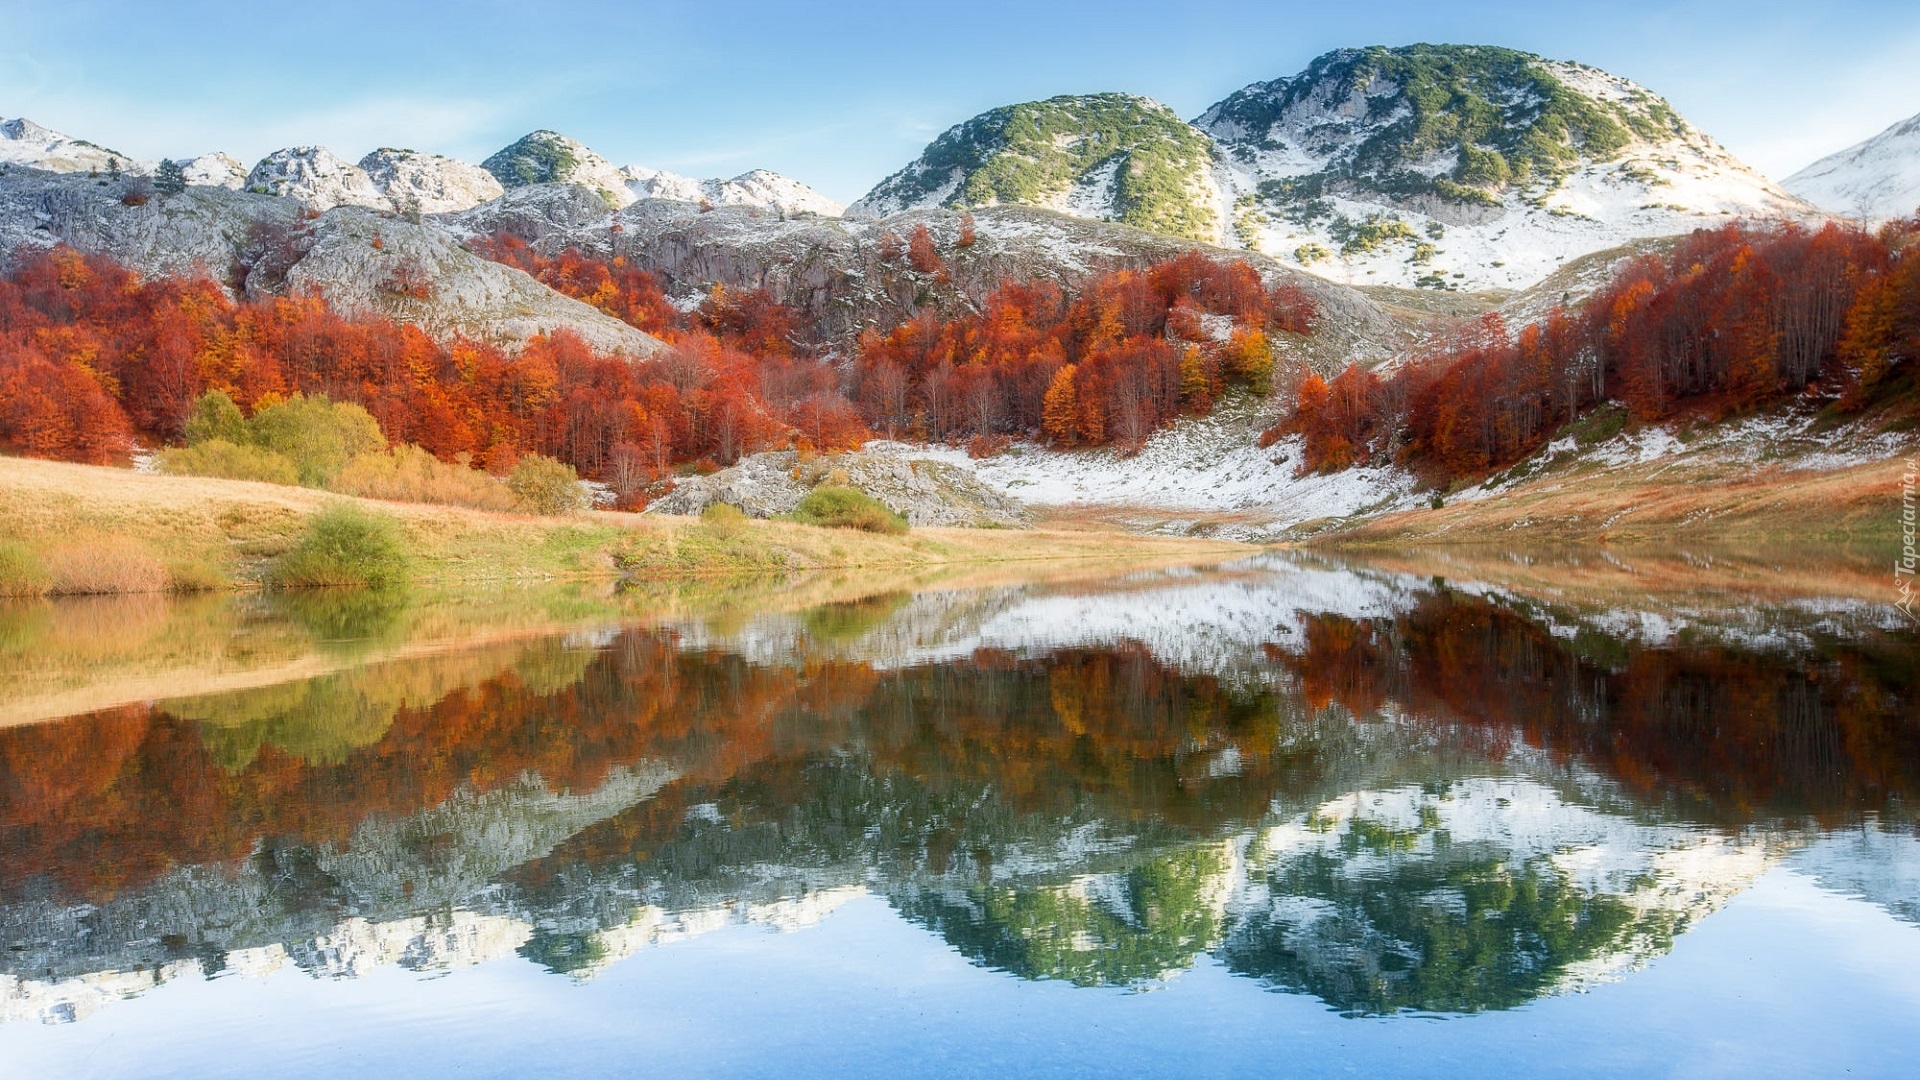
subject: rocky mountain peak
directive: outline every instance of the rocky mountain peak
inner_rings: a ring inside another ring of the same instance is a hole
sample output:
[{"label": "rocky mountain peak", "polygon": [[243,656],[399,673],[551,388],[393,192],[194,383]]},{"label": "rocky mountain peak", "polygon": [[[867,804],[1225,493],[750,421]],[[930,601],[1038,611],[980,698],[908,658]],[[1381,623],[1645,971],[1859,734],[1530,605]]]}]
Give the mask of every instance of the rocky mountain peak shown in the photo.
[{"label": "rocky mountain peak", "polygon": [[1644,237],[1672,235],[1734,217],[1806,215],[1813,212],[1686,122],[1669,103],[1640,85],[1589,66],[1493,46],[1421,45],[1338,50],[1318,57],[1299,75],[1247,86],[1208,109],[1195,123],[1216,142],[1225,164],[1218,177],[1233,209],[1234,239],[1346,282],[1448,288],[1525,287],[1578,256]]},{"label": "rocky mountain peak", "polygon": [[242,190],[246,185],[249,171],[239,159],[222,152],[213,152],[180,162],[185,180],[190,185],[222,187],[232,190]]},{"label": "rocky mountain peak", "polygon": [[709,204],[713,206],[741,206],[757,208],[783,215],[812,214],[825,217],[840,217],[846,210],[846,206],[789,177],[766,170],[752,170],[730,179],[697,179],[670,172],[637,165],[629,165],[620,170],[633,197]]},{"label": "rocky mountain peak", "polygon": [[544,129],[532,132],[487,158],[482,165],[505,189],[547,183],[564,183],[587,187],[599,191],[611,207],[616,209],[633,201],[633,196],[628,190],[626,177],[606,159],[577,141],[553,131]]},{"label": "rocky mountain peak", "polygon": [[499,181],[483,168],[448,157],[405,149],[382,148],[365,155],[358,164],[374,185],[397,209],[428,213],[444,213],[465,210],[498,197],[505,191]]},{"label": "rocky mountain peak", "polygon": [[151,163],[137,161],[119,152],[52,130],[24,117],[0,121],[0,165],[18,165],[54,172],[107,172],[117,169],[129,172],[151,172]]},{"label": "rocky mountain peak", "polygon": [[323,211],[346,204],[390,211],[392,205],[363,169],[343,161],[323,146],[302,146],[277,150],[261,160],[249,173],[246,182],[247,189],[259,193],[295,199],[312,209]]}]

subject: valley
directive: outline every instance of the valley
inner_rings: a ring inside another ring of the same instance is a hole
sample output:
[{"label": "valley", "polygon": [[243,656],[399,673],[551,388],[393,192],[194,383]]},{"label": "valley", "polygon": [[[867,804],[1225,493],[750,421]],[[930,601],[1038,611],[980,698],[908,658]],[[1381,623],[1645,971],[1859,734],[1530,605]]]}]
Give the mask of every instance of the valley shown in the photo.
[{"label": "valley", "polygon": [[[181,440],[185,405],[216,388],[250,411],[291,391],[345,399],[371,408],[387,438],[500,472],[527,452],[559,458],[621,509],[698,509],[715,496],[671,496],[731,477],[873,445],[883,460],[948,471],[1013,506],[999,524],[1042,518],[1247,541],[1505,543],[1509,533],[1561,540],[1655,542],[1674,530],[1750,542],[1803,517],[1830,535],[1867,535],[1914,429],[1910,229],[1852,224],[1841,214],[1882,215],[1794,178],[1784,189],[1743,165],[1651,91],[1588,66],[1478,45],[1331,51],[1299,74],[1238,90],[1189,123],[1150,99],[1124,94],[1059,97],[986,112],[938,136],[918,159],[848,206],[766,170],[704,181],[607,158],[550,129],[532,132],[476,165],[412,149],[376,148],[352,165],[323,146],[288,147],[248,168],[225,154],[147,163],[20,119],[0,126],[0,269],[18,281],[69,280],[68,250],[151,282],[206,280],[237,316],[157,314],[139,337],[108,329],[92,293],[40,318],[76,344],[17,351],[0,400],[0,443],[32,455],[118,463]],[[1685,265],[1754,252],[1770,264],[1752,299],[1679,300]],[[1730,329],[1757,357],[1724,350],[1649,398],[1633,363],[1672,363]],[[1623,299],[1641,277],[1654,283],[1642,361],[1621,352]],[[1897,131],[1810,171],[1829,178],[1904,160]],[[402,348],[408,326],[436,344],[402,372],[382,351]],[[61,427],[102,408],[128,417],[97,437]],[[1555,333],[1538,376],[1510,371],[1536,343]],[[1632,415],[1601,440],[1574,436],[1622,407]],[[264,338],[247,312],[271,309],[288,329]],[[1860,188],[1903,199],[1899,169]],[[965,508],[909,513],[915,520],[972,521]],[[114,403],[67,402],[93,379]],[[1770,377],[1733,374],[1741,364],[1773,363]],[[351,346],[329,320],[368,328]],[[1340,413],[1306,403],[1326,385]]]}]

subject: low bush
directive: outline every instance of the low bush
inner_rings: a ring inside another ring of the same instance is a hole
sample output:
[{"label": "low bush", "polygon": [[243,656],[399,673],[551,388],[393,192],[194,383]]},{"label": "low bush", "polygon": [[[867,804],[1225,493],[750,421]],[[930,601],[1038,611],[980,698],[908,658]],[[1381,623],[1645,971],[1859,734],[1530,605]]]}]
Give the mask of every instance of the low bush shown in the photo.
[{"label": "low bush", "polygon": [[505,478],[507,487],[518,500],[521,508],[533,513],[552,515],[575,513],[586,509],[589,500],[572,465],[538,454],[529,454],[522,457]]},{"label": "low bush", "polygon": [[702,511],[700,517],[706,527],[720,536],[731,536],[744,528],[748,519],[747,515],[737,507],[723,502],[712,502]]},{"label": "low bush", "polygon": [[42,561],[32,549],[19,542],[0,540],[0,596],[36,596],[44,594],[50,586],[50,579]]},{"label": "low bush", "polygon": [[55,595],[94,595],[157,592],[166,590],[172,581],[167,569],[144,544],[130,538],[109,536],[70,538],[45,556],[44,562],[49,580],[47,591]]},{"label": "low bush", "polygon": [[199,559],[170,563],[167,567],[170,591],[177,593],[190,593],[219,591],[228,588],[231,583],[226,573],[214,564]]},{"label": "low bush", "polygon": [[347,464],[333,481],[332,489],[341,493],[385,500],[462,506],[485,510],[509,511],[515,508],[517,500],[513,491],[489,475],[458,462],[444,462],[416,445],[399,445],[382,452],[362,454]]},{"label": "low bush", "polygon": [[185,447],[162,450],[157,456],[157,464],[161,472],[172,475],[195,476],[295,485],[301,481],[294,463],[280,454],[255,445],[243,445],[220,439],[211,439]]},{"label": "low bush", "polygon": [[392,518],[343,503],[324,508],[313,515],[298,545],[274,563],[268,576],[273,584],[286,588],[337,587],[393,588],[406,583],[409,557],[397,523]]},{"label": "low bush", "polygon": [[839,486],[821,486],[810,492],[787,518],[799,523],[895,535],[909,531],[907,521],[880,502],[856,488]]}]

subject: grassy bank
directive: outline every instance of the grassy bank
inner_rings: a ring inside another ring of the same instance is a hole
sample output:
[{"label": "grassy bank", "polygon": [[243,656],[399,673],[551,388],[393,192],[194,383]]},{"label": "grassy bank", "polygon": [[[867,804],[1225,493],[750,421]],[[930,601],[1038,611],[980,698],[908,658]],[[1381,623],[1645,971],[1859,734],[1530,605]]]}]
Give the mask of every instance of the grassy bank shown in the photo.
[{"label": "grassy bank", "polygon": [[921,529],[898,535],[765,521],[721,522],[604,512],[548,517],[358,499],[267,483],[135,474],[129,470],[0,457],[0,573],[40,582],[31,592],[108,593],[259,587],[270,579],[276,562],[301,545],[317,512],[344,502],[392,520],[407,552],[409,578],[419,584],[628,577],[635,579],[752,575],[845,569],[923,569],[950,565],[1068,560],[1201,560],[1230,557],[1248,549],[1226,542],[1135,536],[1116,530],[1021,530]]},{"label": "grassy bank", "polygon": [[1893,458],[1831,470],[1656,462],[1605,469],[1582,469],[1514,483],[1482,497],[1452,501],[1440,507],[1395,513],[1331,530],[1308,541],[1314,546],[1384,549],[1462,545],[1534,545],[1600,543],[1632,548],[1687,545],[1759,550],[1771,547],[1821,545],[1875,559],[1898,548],[1903,458]]}]

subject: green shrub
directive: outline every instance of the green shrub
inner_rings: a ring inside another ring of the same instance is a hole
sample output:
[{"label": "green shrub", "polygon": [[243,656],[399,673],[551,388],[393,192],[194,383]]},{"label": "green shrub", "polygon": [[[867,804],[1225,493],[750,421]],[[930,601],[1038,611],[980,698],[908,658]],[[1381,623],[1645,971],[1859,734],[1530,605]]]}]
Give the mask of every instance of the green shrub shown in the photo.
[{"label": "green shrub", "polygon": [[251,444],[243,445],[217,438],[183,447],[163,450],[157,455],[157,464],[161,472],[172,475],[197,476],[297,485],[301,478],[293,463],[282,455]]},{"label": "green shrub", "polygon": [[520,459],[507,476],[507,486],[524,509],[534,513],[553,515],[579,512],[587,507],[588,498],[580,485],[578,475],[571,465],[537,454],[528,454]]},{"label": "green shrub", "polygon": [[275,563],[269,575],[272,584],[290,588],[345,586],[389,589],[406,583],[409,558],[396,521],[344,502],[324,508],[313,515],[299,544]]},{"label": "green shrub", "polygon": [[32,549],[19,542],[0,540],[0,596],[37,596],[46,592],[52,581],[42,561]]},{"label": "green shrub", "polygon": [[230,396],[216,388],[209,391],[196,400],[192,411],[185,423],[184,431],[188,446],[196,446],[210,441],[219,440],[235,444],[242,444],[252,441],[248,422]]},{"label": "green shrub", "polygon": [[516,494],[488,474],[457,462],[443,462],[418,446],[407,444],[353,458],[339,473],[330,487],[340,493],[386,500],[463,506],[486,510],[511,511],[516,505]]},{"label": "green shrub", "polygon": [[185,425],[187,448],[162,452],[161,469],[177,474],[298,484],[325,488],[354,457],[384,449],[387,443],[375,419],[357,404],[332,402],[322,396],[299,395],[261,407],[247,419],[228,395],[216,389],[199,397]]},{"label": "green shrub", "polygon": [[807,524],[897,535],[908,531],[907,521],[884,505],[856,488],[836,486],[821,486],[809,493],[788,517],[794,521]]},{"label": "green shrub", "polygon": [[736,506],[721,502],[712,502],[702,511],[700,516],[704,525],[716,534],[724,537],[733,535],[743,529],[748,518],[746,514]]},{"label": "green shrub", "polygon": [[231,583],[225,572],[215,564],[202,560],[184,560],[168,564],[166,568],[170,581],[169,590],[176,593],[190,593],[220,591],[229,587]]}]

